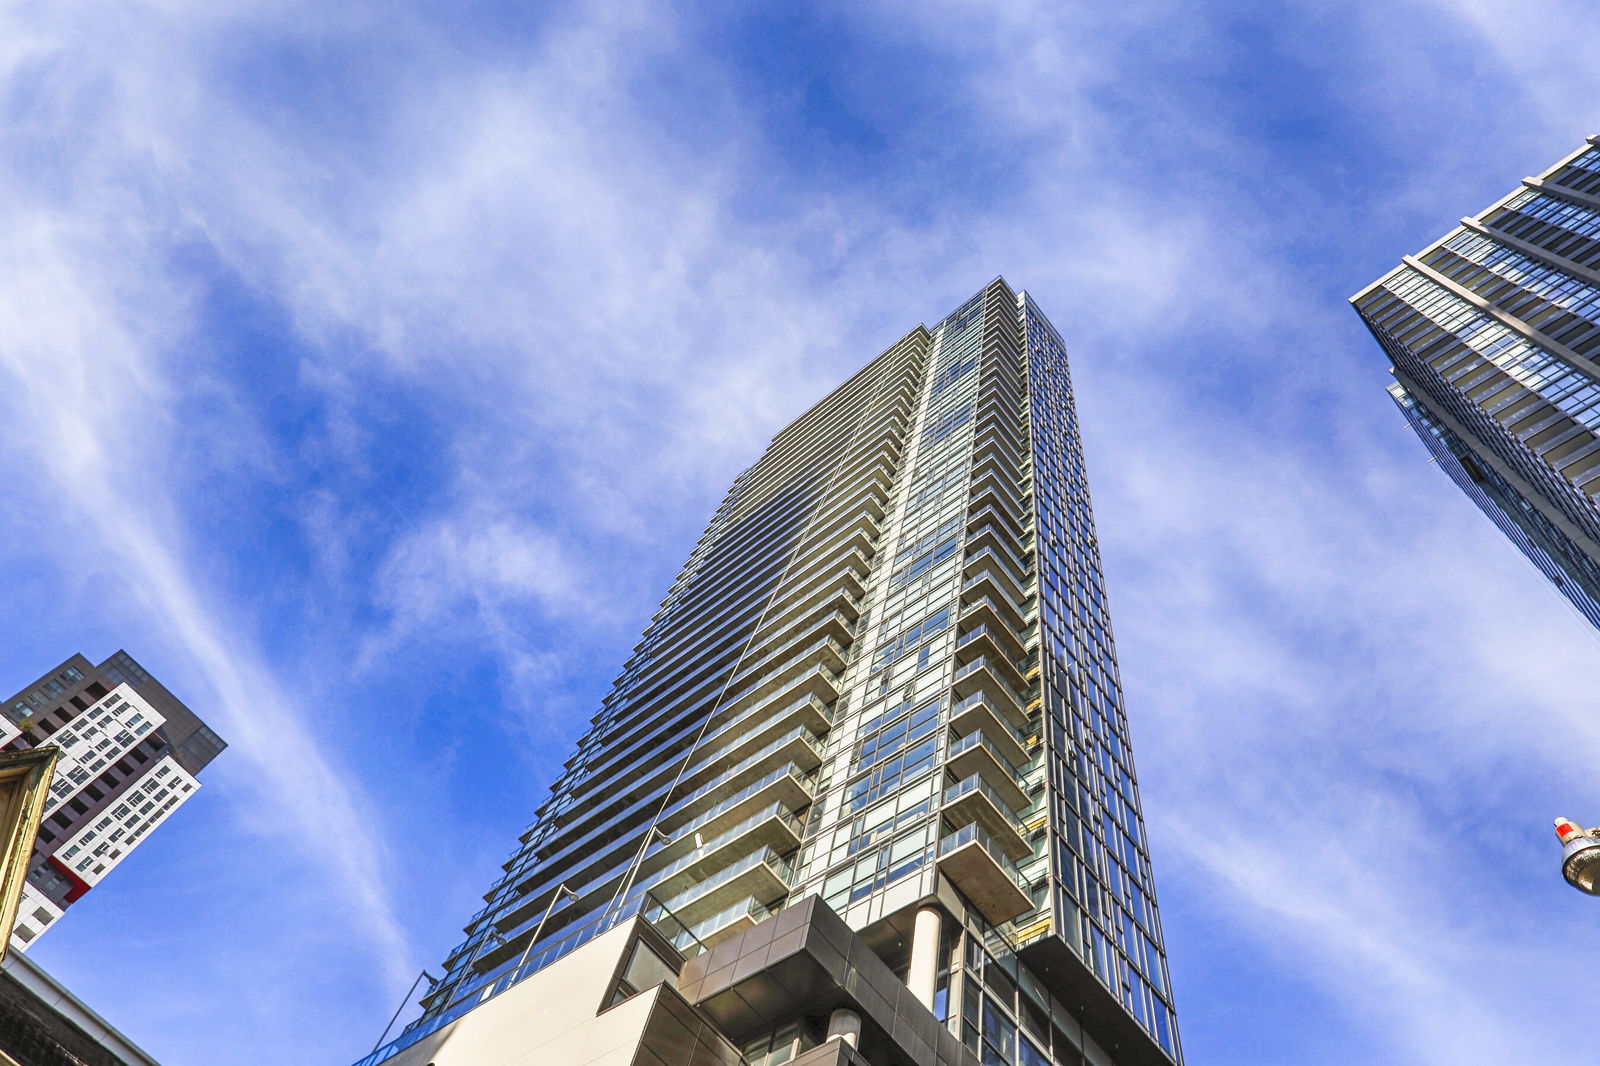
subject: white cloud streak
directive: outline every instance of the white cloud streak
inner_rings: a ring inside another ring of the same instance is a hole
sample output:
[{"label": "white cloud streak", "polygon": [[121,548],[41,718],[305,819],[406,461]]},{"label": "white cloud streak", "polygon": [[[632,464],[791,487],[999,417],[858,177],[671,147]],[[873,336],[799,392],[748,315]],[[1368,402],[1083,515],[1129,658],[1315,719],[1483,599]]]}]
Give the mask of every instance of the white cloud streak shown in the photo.
[{"label": "white cloud streak", "polygon": [[[391,970],[407,952],[383,883],[393,842],[331,756],[287,766],[271,758],[301,717],[249,640],[250,608],[217,603],[183,530],[194,501],[163,492],[163,470],[221,462],[242,477],[293,476],[293,460],[247,437],[226,460],[185,452],[169,411],[188,396],[196,296],[170,266],[173,249],[200,239],[307,340],[300,381],[329,402],[324,446],[356,467],[375,419],[361,398],[375,383],[429,398],[448,411],[447,475],[434,508],[375,540],[336,493],[321,493],[307,525],[345,592],[388,612],[385,625],[355,637],[370,671],[443,628],[487,643],[516,682],[558,678],[567,668],[527,620],[622,625],[578,616],[587,596],[647,607],[661,590],[631,584],[682,546],[655,543],[665,528],[693,530],[701,507],[777,425],[906,328],[1000,272],[1037,294],[1069,335],[1163,893],[1203,899],[1231,938],[1256,939],[1411,1062],[1488,1062],[1504,1051],[1553,1046],[1505,976],[1534,974],[1547,943],[1526,920],[1474,921],[1523,882],[1491,879],[1476,893],[1430,882],[1448,841],[1397,849],[1392,826],[1461,815],[1504,769],[1523,791],[1543,766],[1569,786],[1600,739],[1578,700],[1594,645],[1423,462],[1381,396],[1382,363],[1337,299],[1368,277],[1307,276],[1295,239],[1343,267],[1381,246],[1380,270],[1411,247],[1386,241],[1409,225],[1443,229],[1479,176],[1547,138],[1575,143],[1591,72],[1549,64],[1540,20],[1484,3],[1293,4],[1328,37],[1270,41],[1314,74],[1337,52],[1337,79],[1308,109],[1337,105],[1366,122],[1370,152],[1412,157],[1411,177],[1366,207],[1383,240],[1326,234],[1329,206],[1296,199],[1295,169],[1223,106],[1229,68],[1255,61],[1230,25],[1191,5],[894,4],[839,10],[848,26],[943,61],[951,99],[974,108],[986,140],[962,150],[1014,154],[1004,187],[931,203],[913,222],[876,187],[814,189],[778,174],[782,204],[762,198],[777,161],[764,117],[697,38],[698,21],[641,3],[564,11],[525,53],[459,63],[432,28],[399,13],[156,6],[93,30],[93,7],[25,8],[0,40],[22,153],[9,162],[0,325],[14,455],[34,464],[33,483],[64,485],[83,524],[63,555],[90,541],[129,570],[129,585],[203,672],[227,712],[226,730],[256,763],[287,827],[319,823],[350,908]],[[372,99],[353,134],[328,116],[280,115],[240,74],[252,42],[304,48],[303,22],[335,53],[360,39],[385,59],[354,80]],[[709,119],[716,136],[680,140],[666,111],[636,97],[638,72],[657,64],[694,72],[674,107]],[[1576,4],[1540,5],[1579,37],[1599,28]],[[1469,48],[1472,59],[1418,58],[1417,37]],[[352,562],[358,542],[381,557],[368,585]],[[1557,746],[1528,722],[1558,722],[1575,744]],[[1264,827],[1262,811],[1285,811],[1298,836]],[[1472,1009],[1470,1036],[1442,1021]],[[1185,963],[1174,944],[1181,1018]],[[1541,129],[1519,129],[1530,101]]]},{"label": "white cloud streak", "polygon": [[[116,592],[101,603],[138,603],[140,610],[124,619],[130,639],[148,624],[161,632],[205,682],[209,693],[184,693],[232,744],[228,758],[250,761],[249,794],[234,797],[242,820],[255,830],[294,838],[295,846],[343,887],[345,920],[365,935],[392,982],[407,979],[409,949],[385,887],[389,853],[359,788],[306,725],[311,718],[279,681],[248,635],[248,623],[223,606],[185,558],[195,553],[180,516],[194,502],[174,497],[168,475],[191,460],[183,453],[175,410],[189,383],[180,379],[194,311],[192,289],[163,268],[175,226],[167,205],[152,201],[146,189],[96,183],[88,173],[108,160],[83,157],[84,175],[58,185],[59,174],[27,174],[18,166],[33,159],[10,161],[0,219],[6,237],[0,249],[6,283],[0,290],[0,370],[4,374],[5,464],[16,492],[49,507],[62,563],[68,571],[90,568],[113,577]],[[30,103],[46,116],[31,119],[38,128],[67,118],[81,101],[61,100],[46,87]],[[7,86],[17,95],[19,67],[59,62],[40,36],[32,53],[21,49]]]}]

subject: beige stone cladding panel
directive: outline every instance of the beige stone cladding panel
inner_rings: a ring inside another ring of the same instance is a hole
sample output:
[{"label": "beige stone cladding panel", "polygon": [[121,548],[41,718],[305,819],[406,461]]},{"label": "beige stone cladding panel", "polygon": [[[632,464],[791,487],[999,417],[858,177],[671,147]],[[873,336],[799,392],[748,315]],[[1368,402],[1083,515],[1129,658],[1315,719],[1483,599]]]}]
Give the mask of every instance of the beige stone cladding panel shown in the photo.
[{"label": "beige stone cladding panel", "polygon": [[624,950],[630,943],[631,925],[624,925],[603,935],[574,953],[482,1004],[461,1019],[385,1062],[390,1066],[631,1066],[661,989],[651,990],[599,1014]]}]

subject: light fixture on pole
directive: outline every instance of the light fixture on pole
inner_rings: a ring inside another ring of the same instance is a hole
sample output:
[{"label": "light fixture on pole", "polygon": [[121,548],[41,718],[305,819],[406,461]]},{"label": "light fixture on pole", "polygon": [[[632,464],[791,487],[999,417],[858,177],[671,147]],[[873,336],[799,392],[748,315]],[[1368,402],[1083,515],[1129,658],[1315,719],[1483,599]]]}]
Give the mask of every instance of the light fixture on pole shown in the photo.
[{"label": "light fixture on pole", "polygon": [[1585,829],[1565,818],[1555,818],[1555,832],[1563,846],[1562,872],[1566,881],[1574,887],[1590,895],[1600,895],[1600,829]]}]

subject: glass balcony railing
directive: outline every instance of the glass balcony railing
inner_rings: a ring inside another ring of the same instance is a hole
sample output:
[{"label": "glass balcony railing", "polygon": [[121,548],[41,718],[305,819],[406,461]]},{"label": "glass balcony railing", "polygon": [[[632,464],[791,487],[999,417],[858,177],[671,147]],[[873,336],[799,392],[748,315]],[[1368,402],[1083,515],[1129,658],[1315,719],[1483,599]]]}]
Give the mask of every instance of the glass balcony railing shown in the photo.
[{"label": "glass balcony railing", "polygon": [[[810,656],[829,650],[842,662],[848,661],[847,650],[832,637],[824,637],[786,657],[784,662],[747,683],[736,693],[722,701],[721,706],[726,707],[736,706],[753,695],[758,695],[763,688],[775,683],[780,676],[794,671],[796,662],[807,660]],[[820,663],[811,668],[821,672],[836,690],[842,684],[839,675]],[[803,667],[799,676],[803,676],[805,671]]]},{"label": "glass balcony railing", "polygon": [[1001,869],[1015,882],[1020,882],[1021,876],[1016,864],[1009,859],[990,834],[976,823],[972,823],[941,839],[937,854],[942,857],[968,844],[976,842]]},{"label": "glass balcony railing", "polygon": [[757,851],[664,901],[663,906],[671,911],[681,910],[745,873],[758,867],[767,866],[780,882],[787,883],[793,871],[792,862],[769,846]]},{"label": "glass balcony railing", "polygon": [[967,527],[969,531],[985,526],[991,526],[1004,532],[1020,544],[1026,540],[1025,526],[1013,515],[1004,512],[991,504],[987,503],[970,511],[967,516]]},{"label": "glass balcony railing", "polygon": [[803,826],[797,816],[781,803],[774,803],[696,847],[693,851],[650,875],[644,885],[656,884],[667,880],[672,876],[710,857],[718,850],[764,822],[776,819],[791,829],[797,838],[803,836]]},{"label": "glass balcony railing", "polygon": [[783,629],[770,629],[759,642],[753,642],[751,649],[744,657],[744,661],[753,666],[762,659],[775,655],[789,656],[788,649],[815,638],[816,634],[831,626],[843,630],[846,635],[845,639],[853,639],[855,622],[850,616],[837,609],[832,609],[817,617],[810,619],[801,618],[793,620],[799,625],[792,625],[786,633]]},{"label": "glass balcony railing", "polygon": [[[1017,647],[1023,647],[1022,641],[1013,633],[1007,629],[991,626],[987,623],[982,623],[976,627],[963,633],[958,636],[955,647],[959,649],[987,635],[997,646],[1004,644]],[[1019,676],[1021,671],[1019,666]]]},{"label": "glass balcony railing", "polygon": [[[963,603],[960,610],[961,617],[964,618],[980,610],[987,609],[1003,622],[1010,618],[1017,619],[1017,628],[1023,628],[1025,616],[1021,608],[1010,600],[1002,597],[995,597],[985,594],[979,598]],[[977,582],[967,582],[968,588]],[[1002,606],[1009,614],[1002,613]]]},{"label": "glass balcony railing", "polygon": [[848,615],[836,609],[819,618],[803,624],[801,628],[795,629],[786,634],[779,630],[776,639],[768,637],[767,648],[745,655],[752,667],[773,656],[791,657],[788,653],[788,649],[812,639],[820,631],[830,626],[840,628],[853,640],[855,621]]},{"label": "glass balcony railing", "polygon": [[[803,710],[809,705],[827,726],[831,726],[834,718],[833,708],[813,694],[809,693],[799,699],[792,701],[776,712],[766,703],[758,703],[718,726],[701,741],[708,745],[726,734],[736,734],[742,736],[751,732],[750,727],[757,717],[766,716],[776,721]],[[726,745],[722,750],[728,750]]]},{"label": "glass balcony railing", "polygon": [[[1026,700],[1016,691],[1014,686],[1003,680],[1005,666],[991,656],[980,655],[958,666],[952,681],[958,683],[981,670],[987,669],[1002,693],[1015,701],[1020,708],[1026,705]],[[1013,664],[1008,672],[1013,676],[1021,678],[1020,672]]]},{"label": "glass balcony railing", "polygon": [[990,754],[1007,774],[1020,785],[1022,771],[1012,762],[997,751],[994,744],[989,742],[981,730],[969,734],[952,742],[947,750],[946,761],[953,761],[966,752],[981,747]]},{"label": "glass balcony railing", "polygon": [[969,795],[981,794],[991,801],[998,810],[1015,816],[1019,809],[984,781],[975,773],[944,789],[943,804],[949,806]]},{"label": "glass balcony railing", "polygon": [[[682,837],[694,831],[763,790],[786,778],[793,778],[798,787],[808,796],[812,793],[815,775],[802,770],[793,764],[788,764],[765,775],[719,802],[690,821],[673,831],[673,836]],[[684,810],[695,797],[689,797],[677,804],[662,817],[661,822]]]},{"label": "glass balcony railing", "polygon": [[[989,703],[985,693],[981,691],[959,701],[952,706],[951,718],[958,717],[967,710],[980,705],[989,706],[990,710],[994,710],[993,706]],[[996,713],[995,719],[1019,750],[1026,747],[1023,739],[1005,720],[1000,714]]]},{"label": "glass balcony railing", "polygon": [[[753,897],[747,898],[694,925],[686,935],[700,941],[708,940],[722,930],[745,918],[749,918],[754,923],[759,923],[772,915],[772,910],[763,903]],[[675,948],[678,942],[674,941]]]},{"label": "glass balcony railing", "polygon": [[983,599],[995,600],[1006,607],[1014,617],[1020,620],[1026,619],[1027,615],[1017,598],[1012,596],[1007,588],[999,583],[1000,579],[992,577],[987,569],[965,580],[962,586],[964,592],[969,590],[987,581],[995,591],[996,595],[985,595]]},{"label": "glass balcony railing", "polygon": [[1025,599],[1028,580],[1024,571],[1017,567],[991,545],[986,545],[963,560],[963,570],[975,578],[986,571],[992,575],[991,580],[1004,583],[1003,588],[1017,600]]},{"label": "glass balcony railing", "polygon": [[[1015,661],[1001,651],[998,644],[991,638],[987,649],[958,665],[956,676],[957,681],[971,671],[962,672],[965,666],[982,663],[1011,690],[1019,690],[1027,687],[1027,682],[1022,669]],[[959,654],[970,641],[958,641],[956,647]],[[966,648],[966,653],[971,654],[974,649]]]},{"label": "glass balcony railing", "polygon": [[[743,760],[737,765],[719,774],[680,799],[670,804],[662,816],[663,819],[682,811],[727,785],[738,780],[741,775],[748,773],[751,767],[768,753],[760,752],[753,756]],[[784,765],[801,772],[805,772],[798,764],[791,762]],[[771,775],[764,775],[762,780],[766,780]]]},{"label": "glass balcony railing", "polygon": [[1009,505],[1013,512],[1019,515],[1026,515],[1029,511],[1018,498],[1012,487],[1005,482],[1008,480],[992,469],[986,469],[972,481],[972,498],[977,499],[987,492],[991,492],[999,499]]},{"label": "glass balcony railing", "polygon": [[531,953],[511,970],[499,976],[491,983],[473,984],[457,990],[459,994],[441,1011],[414,1023],[396,1038],[362,1058],[354,1066],[376,1066],[455,1021],[482,1002],[494,997],[605,932],[637,916],[649,922],[669,940],[684,958],[690,958],[704,951],[704,945],[686,925],[650,895],[631,898],[628,904],[614,911],[601,913]]},{"label": "glass balcony railing", "polygon": [[1026,573],[1028,569],[1022,557],[1026,553],[1018,547],[1014,547],[1017,538],[1007,530],[991,522],[987,522],[974,530],[969,527],[967,543],[969,548],[980,539],[987,538],[987,542],[982,546],[984,550],[998,550],[1003,560],[1017,573]]},{"label": "glass balcony railing", "polygon": [[842,590],[849,590],[853,603],[865,590],[865,574],[852,567],[845,567],[837,571],[819,570],[815,577],[808,577],[780,593],[780,597],[772,602],[770,612],[774,618],[796,606],[807,602],[821,590],[826,595]]},{"label": "glass balcony railing", "polygon": [[[736,765],[721,772],[696,790],[692,795],[699,796],[735,778],[756,763],[794,741],[799,740],[808,745],[820,763],[822,739],[804,725],[798,725],[788,730],[756,751],[741,758]],[[688,781],[718,762],[718,756],[714,754],[684,773],[683,778]]]}]

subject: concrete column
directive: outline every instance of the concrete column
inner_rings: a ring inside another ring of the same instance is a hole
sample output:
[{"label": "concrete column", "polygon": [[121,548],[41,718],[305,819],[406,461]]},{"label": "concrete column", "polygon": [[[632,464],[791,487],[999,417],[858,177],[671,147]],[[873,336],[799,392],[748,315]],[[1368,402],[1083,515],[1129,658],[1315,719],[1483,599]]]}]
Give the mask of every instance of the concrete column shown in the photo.
[{"label": "concrete column", "polygon": [[939,951],[942,929],[942,915],[936,907],[925,906],[918,909],[915,920],[909,971],[907,983],[914,996],[931,1011],[934,1007],[939,965]]},{"label": "concrete column", "polygon": [[862,1022],[859,1014],[847,1008],[839,1008],[832,1012],[829,1021],[829,1025],[826,1039],[839,1039],[853,1048],[858,1048]]}]

